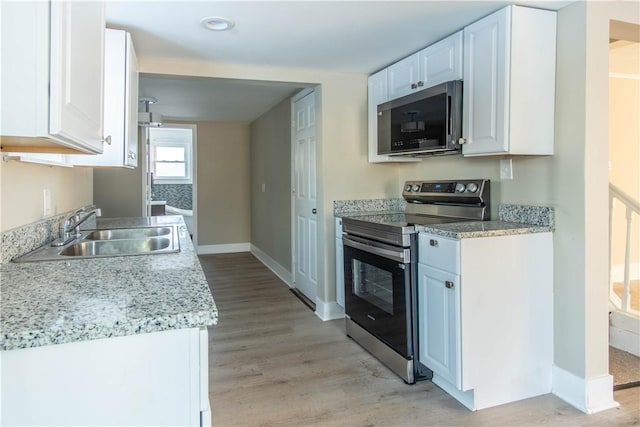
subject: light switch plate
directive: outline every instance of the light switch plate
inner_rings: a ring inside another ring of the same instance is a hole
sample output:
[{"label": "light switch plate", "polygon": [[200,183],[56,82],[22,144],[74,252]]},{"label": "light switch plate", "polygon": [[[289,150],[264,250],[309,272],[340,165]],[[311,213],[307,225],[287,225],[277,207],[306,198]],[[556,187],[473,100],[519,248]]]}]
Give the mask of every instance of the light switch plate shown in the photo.
[{"label": "light switch plate", "polygon": [[500,178],[503,180],[512,180],[513,176],[512,159],[501,159],[500,162]]},{"label": "light switch plate", "polygon": [[43,216],[48,216],[52,214],[51,201],[51,190],[49,189],[43,189]]}]

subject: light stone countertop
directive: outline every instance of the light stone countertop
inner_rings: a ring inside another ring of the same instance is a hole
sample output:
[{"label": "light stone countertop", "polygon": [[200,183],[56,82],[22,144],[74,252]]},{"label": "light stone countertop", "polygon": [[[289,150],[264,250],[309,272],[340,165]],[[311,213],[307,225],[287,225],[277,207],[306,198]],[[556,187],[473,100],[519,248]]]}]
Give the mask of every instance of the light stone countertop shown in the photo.
[{"label": "light stone countertop", "polygon": [[216,325],[218,312],[194,248],[181,216],[162,216],[164,217],[98,219],[97,228],[141,227],[159,225],[178,225],[181,251],[177,253],[26,263],[9,262],[0,266],[0,350],[10,350],[177,329]]},{"label": "light stone countertop", "polygon": [[495,221],[478,221],[451,223],[446,224],[422,225],[416,227],[418,231],[456,239],[503,236],[512,235],[549,232],[553,231],[553,227],[501,221]]}]

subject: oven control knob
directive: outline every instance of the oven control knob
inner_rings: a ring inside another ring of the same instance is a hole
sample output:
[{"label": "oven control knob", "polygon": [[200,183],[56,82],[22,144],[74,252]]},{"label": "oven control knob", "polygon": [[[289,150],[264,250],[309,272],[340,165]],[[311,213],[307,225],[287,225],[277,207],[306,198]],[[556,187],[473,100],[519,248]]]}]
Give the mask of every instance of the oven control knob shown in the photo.
[{"label": "oven control knob", "polygon": [[404,188],[404,191],[408,192],[411,191],[412,186],[410,184],[406,184]]},{"label": "oven control knob", "polygon": [[417,192],[420,190],[420,186],[416,184],[415,183],[412,187],[412,191]]},{"label": "oven control knob", "polygon": [[467,186],[467,187],[466,191],[469,192],[473,193],[477,191],[478,189],[478,188],[477,184],[473,183],[469,183]]},{"label": "oven control knob", "polygon": [[465,184],[461,183],[457,183],[455,188],[456,192],[462,193],[465,192],[466,188]]}]

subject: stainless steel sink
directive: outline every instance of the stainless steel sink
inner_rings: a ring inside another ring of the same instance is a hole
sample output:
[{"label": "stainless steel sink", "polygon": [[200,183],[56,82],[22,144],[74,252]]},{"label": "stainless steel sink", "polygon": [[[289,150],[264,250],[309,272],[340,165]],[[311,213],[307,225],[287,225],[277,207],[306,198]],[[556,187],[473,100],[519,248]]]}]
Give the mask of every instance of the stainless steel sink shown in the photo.
[{"label": "stainless steel sink", "polygon": [[113,229],[98,230],[92,231],[87,234],[83,239],[90,240],[104,240],[127,239],[134,239],[152,237],[166,236],[172,234],[172,229],[169,227],[150,227],[148,228]]},{"label": "stainless steel sink", "polygon": [[158,252],[171,247],[171,239],[164,237],[159,238],[144,238],[120,240],[85,241],[71,244],[67,246],[60,252],[59,256],[86,257],[111,256],[117,256],[143,254]]},{"label": "stainless steel sink", "polygon": [[118,229],[91,230],[83,232],[81,237],[62,247],[53,247],[48,244],[14,260],[16,262],[50,261],[89,258],[161,254],[180,252],[179,238],[176,226],[163,226],[161,227],[153,227]]}]

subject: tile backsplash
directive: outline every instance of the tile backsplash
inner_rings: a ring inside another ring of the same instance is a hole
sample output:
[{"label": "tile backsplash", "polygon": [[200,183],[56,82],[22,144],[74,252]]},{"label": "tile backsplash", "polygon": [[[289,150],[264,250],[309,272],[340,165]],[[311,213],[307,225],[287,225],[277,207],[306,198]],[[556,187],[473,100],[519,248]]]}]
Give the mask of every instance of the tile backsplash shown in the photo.
[{"label": "tile backsplash", "polygon": [[160,184],[154,183],[152,186],[152,200],[157,201],[166,201],[166,204],[180,209],[189,210],[193,210],[192,189],[192,184]]}]

